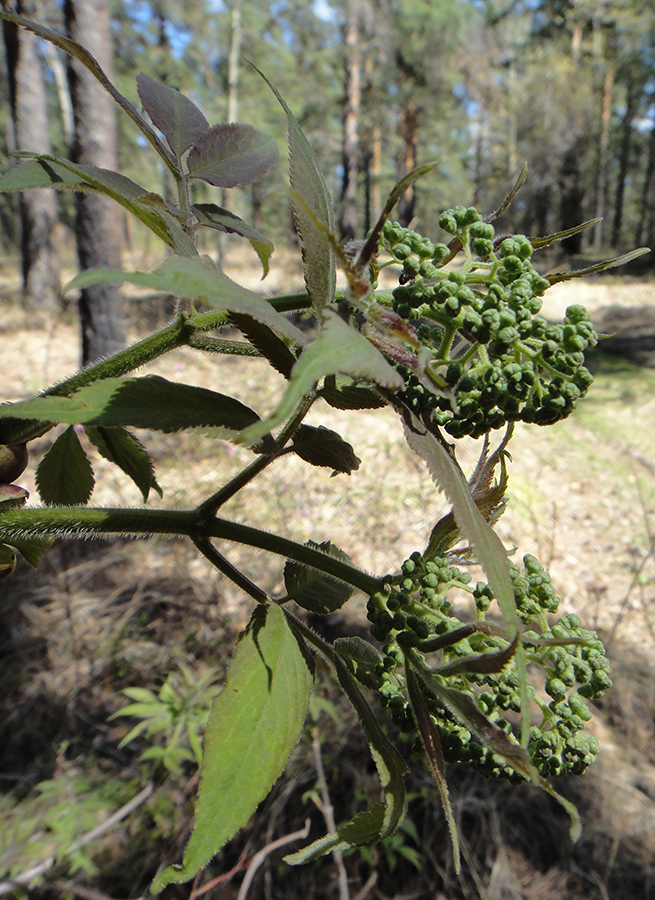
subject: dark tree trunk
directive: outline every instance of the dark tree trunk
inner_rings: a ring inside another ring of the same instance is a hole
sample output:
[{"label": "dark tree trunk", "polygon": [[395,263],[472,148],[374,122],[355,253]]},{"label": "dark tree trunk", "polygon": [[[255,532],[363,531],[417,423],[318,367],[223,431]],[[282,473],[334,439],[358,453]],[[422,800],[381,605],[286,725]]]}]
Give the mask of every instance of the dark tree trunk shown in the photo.
[{"label": "dark tree trunk", "polygon": [[341,239],[350,240],[358,234],[358,217],[356,200],[359,157],[359,125],[361,90],[360,83],[359,31],[358,22],[358,0],[349,0],[348,4],[345,37],[345,74],[346,86],[343,119],[342,158],[343,173],[339,227]]},{"label": "dark tree trunk", "polygon": [[[582,223],[583,219],[583,191],[581,187],[581,174],[579,164],[579,150],[577,146],[573,146],[563,155],[559,178],[561,194],[560,207],[560,229],[565,230]],[[582,234],[578,233],[562,241],[561,246],[569,254],[579,254],[582,248]]]},{"label": "dark tree trunk", "polygon": [[[46,92],[36,36],[5,20],[3,27],[8,73],[9,91],[14,133],[14,144],[17,149],[39,153],[51,153],[48,125]],[[48,311],[56,307],[59,291],[59,262],[54,243],[54,231],[57,221],[56,197],[53,191],[29,191],[19,195],[20,240],[21,246],[23,297],[26,309]],[[29,18],[37,18],[38,12],[36,0],[18,0],[15,6],[16,12]]]},{"label": "dark tree trunk", "polygon": [[[74,113],[75,134],[72,156],[76,162],[115,170],[117,165],[116,115],[114,102],[88,70],[76,60],[70,58],[68,73]],[[121,208],[106,196],[92,194],[76,194],[76,238],[80,269],[99,267],[121,267]],[[82,340],[82,364],[113,354],[125,344],[124,307],[122,295],[115,285],[103,284],[84,289],[80,294],[79,306]],[[112,70],[112,52],[110,24],[107,0],[65,0],[64,7],[67,30],[70,36],[85,46],[97,60],[110,78]]]},{"label": "dark tree trunk", "polygon": [[[418,111],[414,99],[410,99],[399,109],[399,117],[397,132],[402,141],[402,146],[397,158],[397,176],[399,181],[416,166],[416,152],[418,141],[417,129],[418,125]],[[409,226],[415,215],[415,192],[414,185],[410,185],[399,200],[398,207],[398,221],[405,227]]]},{"label": "dark tree trunk", "polygon": [[649,211],[653,202],[652,197],[655,178],[655,126],[651,130],[648,145],[648,155],[642,190],[639,202],[639,217],[635,235],[635,245],[640,246],[644,239]]},{"label": "dark tree trunk", "polygon": [[612,226],[611,242],[612,246],[617,246],[620,240],[623,217],[625,186],[629,168],[632,137],[632,126],[636,111],[636,100],[634,86],[630,81],[627,86],[627,94],[626,107],[622,122],[621,143],[619,153],[618,168],[614,215]]}]

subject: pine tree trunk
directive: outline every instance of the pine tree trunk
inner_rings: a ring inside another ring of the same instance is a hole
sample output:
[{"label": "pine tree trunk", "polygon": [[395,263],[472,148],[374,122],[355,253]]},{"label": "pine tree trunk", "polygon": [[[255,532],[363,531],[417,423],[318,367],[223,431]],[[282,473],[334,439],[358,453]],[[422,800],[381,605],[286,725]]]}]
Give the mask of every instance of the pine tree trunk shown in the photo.
[{"label": "pine tree trunk", "polygon": [[[76,162],[116,170],[117,166],[116,112],[114,102],[87,69],[72,57],[69,62],[68,75],[74,114],[75,136],[71,155]],[[106,196],[92,194],[76,194],[76,240],[80,269],[99,267],[121,267],[122,222],[120,207]],[[125,343],[124,304],[121,293],[115,285],[103,284],[84,289],[80,294],[79,309],[82,339],[82,363],[86,364],[121,349]],[[68,34],[87,48],[98,61],[108,76],[112,78],[112,47],[108,5],[107,0],[65,0],[64,11]]]},{"label": "pine tree trunk", "polygon": [[617,246],[620,240],[623,217],[623,211],[626,180],[629,168],[632,138],[632,126],[636,111],[636,101],[634,85],[628,82],[627,89],[626,107],[622,122],[622,130],[615,200],[614,216],[612,226],[611,242],[612,246]]},{"label": "pine tree trunk", "polygon": [[[402,140],[402,146],[397,158],[397,176],[399,181],[416,166],[416,152],[418,140],[417,130],[418,122],[418,113],[415,101],[411,98],[402,105],[399,111],[399,119],[397,131]],[[397,208],[398,221],[407,228],[415,216],[415,192],[414,185],[410,185],[400,199]]]},{"label": "pine tree trunk", "polygon": [[356,200],[357,194],[357,181],[359,162],[359,123],[361,95],[358,12],[358,0],[349,0],[348,4],[345,37],[345,66],[346,86],[343,119],[342,154],[343,172],[340,217],[339,225],[341,238],[349,240],[354,239],[358,232],[358,216]]},{"label": "pine tree trunk", "polygon": [[651,130],[648,145],[648,156],[641,194],[639,204],[639,215],[638,222],[635,234],[635,242],[636,246],[642,245],[645,235],[647,218],[653,202],[652,198],[655,179],[655,125]]},{"label": "pine tree trunk", "polygon": [[[560,229],[565,230],[580,224],[583,220],[583,192],[581,186],[581,174],[579,164],[579,148],[575,145],[563,154],[559,178],[561,191],[560,210]],[[561,246],[568,254],[576,254],[580,252],[582,247],[582,234],[578,233],[562,241]]]},{"label": "pine tree trunk", "polygon": [[[46,94],[37,38],[31,33],[5,20],[3,25],[14,136],[14,143],[17,149],[39,153],[51,153],[49,137]],[[54,231],[57,221],[56,197],[54,191],[29,191],[19,195],[20,236],[24,306],[28,310],[52,311],[56,306],[59,292],[59,262],[54,243]],[[38,13],[34,0],[19,0],[15,11],[29,18],[35,18]]]},{"label": "pine tree trunk", "polygon": [[[608,66],[603,82],[602,110],[601,119],[601,129],[599,141],[599,155],[596,202],[596,217],[603,219],[606,213],[607,184],[608,172],[612,90],[614,81],[612,68]],[[601,221],[595,226],[593,243],[595,249],[599,250],[602,245],[603,235],[603,222]]]}]

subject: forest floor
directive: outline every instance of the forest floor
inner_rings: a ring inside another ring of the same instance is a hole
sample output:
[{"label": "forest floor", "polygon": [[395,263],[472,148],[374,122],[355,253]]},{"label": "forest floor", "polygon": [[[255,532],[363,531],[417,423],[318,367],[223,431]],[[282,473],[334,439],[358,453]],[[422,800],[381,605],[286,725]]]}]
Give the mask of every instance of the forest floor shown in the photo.
[{"label": "forest floor", "polygon": [[[574,612],[606,639],[616,682],[591,724],[602,745],[598,760],[580,783],[564,787],[581,804],[584,833],[574,854],[552,832],[565,827],[547,803],[524,793],[527,806],[517,815],[526,831],[515,846],[517,805],[506,792],[488,793],[456,772],[452,789],[457,816],[466,820],[472,804],[487,825],[484,850],[474,844],[476,829],[470,825],[464,887],[457,885],[440,855],[407,833],[396,848],[350,869],[354,894],[368,884],[377,859],[381,878],[367,889],[371,897],[435,897],[425,872],[440,872],[445,897],[481,897],[487,900],[582,898],[651,900],[655,892],[655,369],[597,351],[588,360],[597,380],[572,417],[552,428],[519,426],[512,441],[508,508],[497,529],[517,557],[533,552],[550,572],[565,612]],[[4,653],[14,672],[0,686],[10,704],[3,733],[18,743],[4,760],[22,792],[63,765],[64,746],[55,755],[48,747],[64,738],[80,752],[83,730],[95,748],[106,748],[121,734],[101,721],[102,713],[117,708],[116,692],[127,684],[160,682],[176,661],[223,659],[220,646],[246,622],[252,604],[183,543],[156,540],[145,546],[117,540],[97,552],[60,545],[35,572],[23,567],[15,580],[3,583]],[[422,548],[443,503],[420,462],[406,447],[396,416],[388,409],[349,413],[317,406],[308,421],[335,429],[352,444],[362,463],[357,473],[333,478],[289,455],[227,505],[223,514],[262,527],[274,521],[293,539],[330,540],[346,549],[357,565],[379,574],[394,570],[411,551]],[[77,367],[78,341],[72,314],[64,314],[36,329],[27,327],[18,306],[9,303],[1,319],[4,399],[18,399],[72,373]],[[241,467],[248,455],[242,450],[206,437],[145,435],[165,498],[151,497],[150,505],[193,506]],[[283,385],[261,362],[206,358],[182,349],[147,367],[150,372],[231,393],[260,410],[273,407]],[[599,323],[610,309],[655,308],[655,284],[616,276],[555,286],[548,294],[544,314],[557,319],[570,303],[584,303]],[[92,501],[100,505],[139,505],[137,488],[105,461],[93,459],[98,484]],[[280,587],[280,570],[261,555],[238,549],[230,558],[257,582],[272,590]],[[292,291],[296,272],[272,271],[271,291]],[[157,306],[149,299],[131,322],[136,337]],[[348,604],[348,627],[364,623],[364,598]],[[312,896],[306,883],[286,881],[284,897]],[[475,462],[480,443],[470,441],[460,453],[466,468]],[[33,443],[35,461],[51,440],[50,435]],[[33,492],[33,464],[20,482]],[[407,894],[394,880],[394,868],[405,874]],[[410,864],[408,846],[418,852],[420,865]],[[549,810],[556,825],[536,821]],[[59,711],[69,724],[62,729],[53,711]],[[334,617],[334,629],[345,628],[343,617]],[[32,755],[29,765],[20,764],[21,754]],[[314,886],[313,897],[331,896]],[[544,842],[538,854],[528,843]],[[19,702],[34,718],[18,713]]]}]

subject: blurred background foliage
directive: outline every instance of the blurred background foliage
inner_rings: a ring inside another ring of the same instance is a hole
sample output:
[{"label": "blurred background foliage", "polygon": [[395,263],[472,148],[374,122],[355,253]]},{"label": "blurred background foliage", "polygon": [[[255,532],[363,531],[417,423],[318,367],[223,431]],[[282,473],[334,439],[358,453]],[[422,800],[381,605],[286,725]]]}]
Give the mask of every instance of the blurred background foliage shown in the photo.
[{"label": "blurred background foliage", "polygon": [[[440,176],[423,181],[400,202],[399,217],[403,225],[416,218],[423,233],[434,233],[439,210],[459,202],[491,212],[527,160],[531,169],[528,183],[506,219],[508,229],[534,234],[563,229],[600,215],[604,222],[566,244],[568,252],[622,250],[653,241],[655,226],[655,7],[646,0],[336,0],[262,2],[258,0],[102,0],[109,6],[116,82],[123,93],[138,105],[135,76],[142,71],[188,93],[212,122],[236,119],[254,124],[284,144],[284,122],[265,84],[248,65],[248,60],[264,71],[287,99],[315,149],[336,200],[342,199],[342,232],[364,234],[392,185],[413,165],[438,158]],[[236,211],[279,242],[291,240],[283,165],[261,182],[235,192]],[[67,156],[70,132],[65,84],[57,67],[65,64],[56,51],[39,43],[53,153]],[[122,114],[119,118],[119,157],[121,170],[150,189],[162,191],[164,171]],[[23,0],[23,10],[63,31],[63,4],[52,0]],[[17,240],[11,197],[1,198],[2,241],[7,252]],[[12,149],[9,109],[3,103],[0,154]],[[70,225],[70,204],[59,196],[61,220]],[[7,96],[6,72],[2,68],[0,90]],[[128,243],[138,228],[128,226]]]}]

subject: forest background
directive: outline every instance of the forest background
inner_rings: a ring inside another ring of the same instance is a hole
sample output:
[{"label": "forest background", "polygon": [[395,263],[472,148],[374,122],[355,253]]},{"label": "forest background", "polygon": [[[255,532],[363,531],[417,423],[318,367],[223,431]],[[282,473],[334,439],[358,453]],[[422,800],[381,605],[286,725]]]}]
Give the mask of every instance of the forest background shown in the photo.
[{"label": "forest background", "polygon": [[[210,121],[250,122],[285,147],[285,123],[249,59],[281,90],[313,145],[339,210],[340,237],[362,235],[370,227],[392,185],[416,164],[439,159],[438,173],[406,192],[394,216],[435,235],[440,211],[459,202],[492,211],[528,161],[529,179],[501,222],[504,230],[544,235],[601,216],[595,226],[563,242],[554,265],[578,268],[655,240],[655,9],[650,1],[366,0],[299,2],[132,0],[22,0],[20,12],[62,32],[74,10],[90,13],[77,40],[109,50],[118,89],[137,106],[136,75],[141,71],[190,95]],[[4,860],[14,875],[52,855],[44,885],[29,896],[138,896],[161,861],[176,855],[188,828],[194,787],[183,760],[176,775],[169,737],[152,739],[161,752],[152,781],[166,784],[156,800],[147,796],[122,832],[77,846],[96,821],[137,797],[137,750],[116,748],[129,729],[107,726],[107,717],[121,707],[120,688],[166,683],[201,707],[212,694],[207,686],[221,669],[220,634],[235,636],[242,614],[235,596],[207,593],[206,573],[189,570],[181,547],[148,550],[155,575],[148,581],[139,552],[115,542],[102,552],[59,544],[40,583],[23,571],[6,595],[3,652],[10,664],[4,679]],[[605,580],[573,575],[573,583],[597,609],[594,624],[612,636],[634,605],[640,614],[624,659],[625,679],[606,710],[603,726],[625,776],[612,774],[595,801],[578,797],[589,818],[600,816],[578,854],[568,859],[564,826],[547,805],[510,803],[501,786],[492,789],[453,774],[468,855],[466,876],[458,883],[447,866],[447,839],[426,779],[417,781],[407,829],[381,849],[346,860],[353,896],[475,897],[650,897],[655,878],[647,835],[655,792],[652,745],[655,728],[652,667],[640,654],[652,634],[652,453],[645,430],[630,447],[631,464],[642,465],[616,544],[635,544]],[[61,309],[59,282],[76,269],[74,196],[40,191],[33,195],[44,257],[19,288],[18,270],[29,199],[0,193],[0,271],[8,308],[1,327],[16,340],[28,312],[45,338],[33,332],[16,356],[2,349],[9,399],[68,372],[79,362],[74,309]],[[347,747],[353,731],[327,686],[313,712],[317,727],[258,822],[216,862],[215,872],[240,871],[267,840],[301,826],[309,797],[320,807],[317,755],[339,773],[332,800],[343,809],[346,796],[365,792],[344,755],[365,757],[365,748]],[[20,139],[9,103],[0,105],[0,159],[21,148],[67,157],[74,150],[76,126],[66,59],[50,46],[33,38],[30,82],[35,89],[22,113],[39,145]],[[270,279],[297,289],[300,276],[283,164],[250,188],[237,188],[221,202],[276,243]],[[165,174],[120,113],[115,121],[117,164],[107,163],[153,191],[172,193]],[[270,859],[256,888],[270,896],[337,896],[338,869],[292,874]],[[613,416],[628,408],[626,436],[654,385],[651,372],[613,368],[599,389]],[[222,257],[231,274],[253,287],[259,282],[258,260],[245,241],[209,232],[204,249]],[[549,520],[539,517],[548,504],[522,495],[519,479],[517,497],[561,577],[572,564],[548,530],[560,526],[554,500]],[[163,312],[161,297],[128,307],[127,321],[119,295],[113,298],[117,342],[145,332]],[[142,267],[154,261],[146,230],[120,214],[110,228],[123,254]],[[389,490],[419,508],[425,497],[393,482],[398,456],[377,431],[377,451],[389,456],[388,484],[381,501],[393,520]],[[640,260],[639,282],[620,281],[652,310],[651,256]],[[174,451],[187,467],[186,479],[166,483],[167,495],[182,498],[194,476],[192,461],[173,439]],[[0,66],[0,96],[12,96],[12,38],[5,28],[5,66]],[[574,447],[573,478],[600,496],[604,489],[584,479],[575,430],[568,433]],[[374,532],[370,495],[358,499],[364,539]],[[627,492],[623,473],[610,472],[611,495]],[[62,324],[68,347],[53,348],[54,321]],[[616,741],[642,754],[632,769]],[[270,500],[270,513],[285,516],[287,497]],[[215,885],[216,896],[234,896],[226,878]],[[634,820],[630,830],[616,811],[622,803]],[[589,430],[600,406],[578,422]],[[86,348],[86,359],[102,354],[98,346]],[[302,504],[313,499],[295,483]],[[638,500],[644,471],[649,485]],[[598,457],[590,469],[603,477]],[[616,439],[605,430],[599,443]],[[606,279],[597,291],[614,290]]]}]

